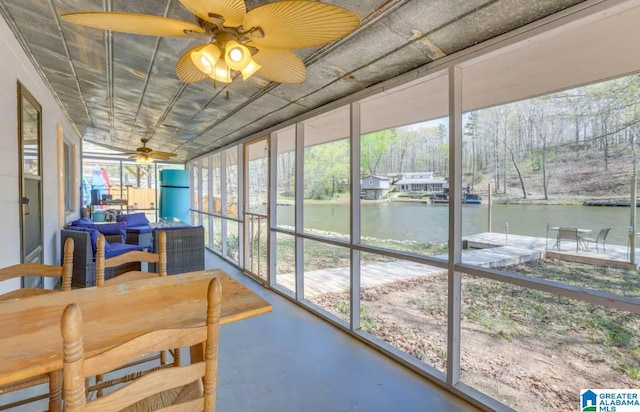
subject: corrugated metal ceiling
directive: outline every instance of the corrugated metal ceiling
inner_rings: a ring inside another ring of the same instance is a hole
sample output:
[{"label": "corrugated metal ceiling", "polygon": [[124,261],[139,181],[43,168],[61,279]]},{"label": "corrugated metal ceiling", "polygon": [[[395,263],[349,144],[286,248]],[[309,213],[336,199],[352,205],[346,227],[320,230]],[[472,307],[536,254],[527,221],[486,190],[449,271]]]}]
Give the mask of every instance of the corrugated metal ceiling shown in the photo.
[{"label": "corrugated metal ceiling", "polygon": [[[192,158],[327,103],[529,23],[581,2],[581,0],[403,0],[325,1],[355,11],[362,20],[361,27],[343,39],[322,47],[295,51],[307,64],[307,81],[300,85],[269,83],[256,75],[246,81],[237,78],[231,84],[214,89],[211,81],[185,85],[175,75],[175,65],[178,58],[188,49],[203,41],[193,39],[149,37],[91,29],[66,23],[59,19],[60,13],[91,10],[132,12],[159,15],[192,22],[195,17],[177,0],[1,0],[0,12],[37,65],[83,138],[103,145],[130,150],[140,146],[141,137],[149,137],[152,149],[176,152],[180,160]],[[248,10],[268,1],[247,0]]]}]

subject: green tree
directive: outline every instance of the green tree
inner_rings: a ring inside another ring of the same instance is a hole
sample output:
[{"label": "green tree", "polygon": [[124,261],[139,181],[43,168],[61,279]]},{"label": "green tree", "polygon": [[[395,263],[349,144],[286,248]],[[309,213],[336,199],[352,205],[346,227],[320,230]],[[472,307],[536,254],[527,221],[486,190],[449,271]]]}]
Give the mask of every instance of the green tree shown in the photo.
[{"label": "green tree", "polygon": [[346,138],[332,142],[305,148],[304,165],[304,175],[305,197],[316,199],[330,199],[339,193],[343,193],[349,188],[349,175],[350,165],[349,142]]},{"label": "green tree", "polygon": [[376,175],[377,172],[383,158],[388,155],[389,148],[396,144],[398,140],[398,134],[396,129],[388,129],[366,134],[361,137],[361,167],[367,174]]}]

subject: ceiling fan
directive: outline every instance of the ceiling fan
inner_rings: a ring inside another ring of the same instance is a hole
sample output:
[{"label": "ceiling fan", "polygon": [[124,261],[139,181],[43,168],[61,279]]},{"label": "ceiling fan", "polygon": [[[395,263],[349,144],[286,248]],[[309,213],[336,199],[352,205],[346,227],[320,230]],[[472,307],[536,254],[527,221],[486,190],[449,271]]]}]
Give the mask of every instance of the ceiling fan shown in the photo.
[{"label": "ceiling fan", "polygon": [[138,163],[152,163],[156,160],[168,160],[176,155],[174,153],[159,151],[155,151],[152,149],[147,147],[146,144],[149,140],[146,138],[141,138],[142,146],[137,148],[135,152],[128,152],[133,155],[128,158],[133,159]]},{"label": "ceiling fan", "polygon": [[143,35],[200,38],[204,42],[183,54],[177,62],[176,71],[178,77],[182,82],[191,83],[213,78],[214,82],[231,83],[234,72],[240,72],[244,81],[254,74],[271,81],[283,83],[303,83],[306,78],[306,69],[302,60],[291,50],[323,45],[344,36],[358,27],[361,21],[355,13],[337,6],[314,1],[278,1],[261,5],[247,12],[244,0],[179,0],[196,18],[197,24],[154,15],[118,12],[83,12],[62,14],[61,18],[68,22],[95,28]]}]

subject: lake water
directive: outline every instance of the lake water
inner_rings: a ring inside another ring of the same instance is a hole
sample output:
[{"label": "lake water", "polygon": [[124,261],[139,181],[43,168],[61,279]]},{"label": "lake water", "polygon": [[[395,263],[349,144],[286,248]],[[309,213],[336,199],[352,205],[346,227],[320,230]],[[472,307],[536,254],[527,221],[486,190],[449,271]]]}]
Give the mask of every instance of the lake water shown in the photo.
[{"label": "lake water", "polygon": [[[591,229],[595,232],[602,228],[608,227],[612,228],[607,238],[607,243],[625,245],[627,244],[630,215],[630,207],[596,207],[553,205],[515,205],[493,204],[492,211],[493,216],[492,225],[493,232],[505,233],[505,223],[509,225],[509,233],[541,237],[545,236],[547,222],[552,226],[567,226]],[[382,203],[362,203],[362,235],[382,239],[407,240],[422,242],[446,243],[448,238],[448,205],[444,204],[429,205],[418,203],[382,202]],[[349,234],[349,204],[304,204],[304,224],[306,229],[316,229],[345,234]],[[479,205],[463,205],[463,236],[487,231],[488,204]],[[293,226],[294,218],[294,205],[286,205],[277,207],[277,219],[279,225]]]}]

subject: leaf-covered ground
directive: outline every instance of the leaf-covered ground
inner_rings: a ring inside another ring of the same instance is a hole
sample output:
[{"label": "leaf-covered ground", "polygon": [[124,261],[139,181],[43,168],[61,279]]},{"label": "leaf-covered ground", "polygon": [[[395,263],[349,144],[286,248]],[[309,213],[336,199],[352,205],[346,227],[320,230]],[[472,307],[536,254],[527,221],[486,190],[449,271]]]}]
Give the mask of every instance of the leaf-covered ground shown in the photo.
[{"label": "leaf-covered ground", "polygon": [[[640,385],[640,316],[545,293],[526,289],[491,280],[463,275],[461,360],[463,381],[519,410],[575,410],[580,390],[589,387],[636,388]],[[363,329],[416,358],[441,370],[446,370],[447,298],[447,279],[444,274],[392,283],[361,291],[361,325]],[[512,272],[589,287],[631,297],[640,297],[639,273],[635,271],[600,267],[550,260],[544,260],[506,268]],[[347,320],[349,311],[349,294],[330,294],[313,298],[315,303]]]}]

